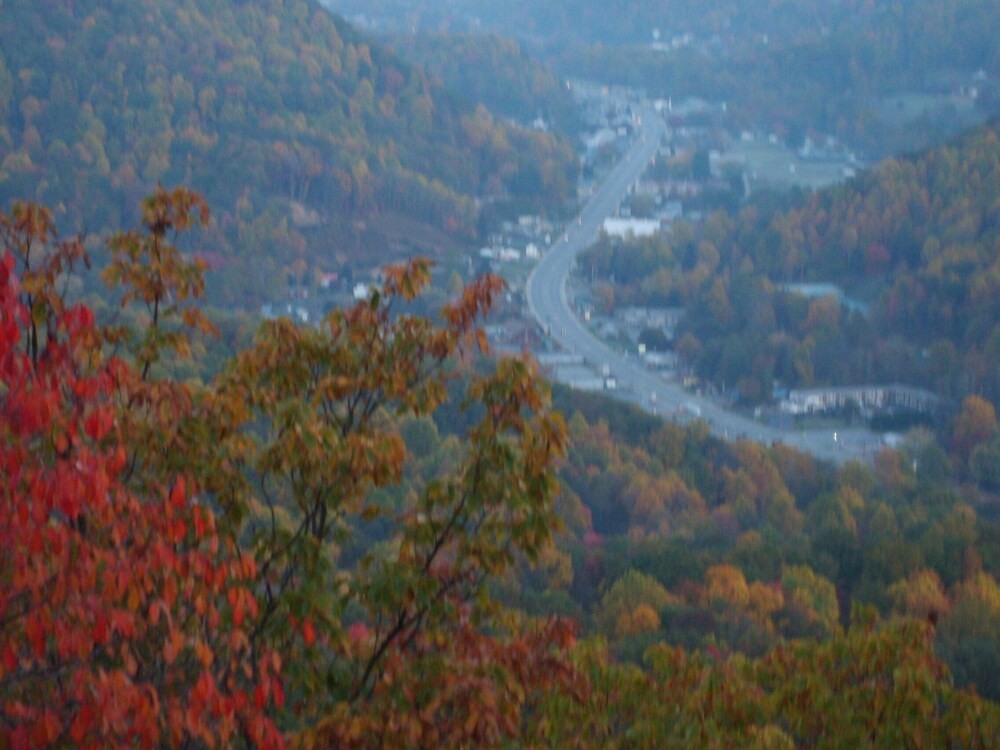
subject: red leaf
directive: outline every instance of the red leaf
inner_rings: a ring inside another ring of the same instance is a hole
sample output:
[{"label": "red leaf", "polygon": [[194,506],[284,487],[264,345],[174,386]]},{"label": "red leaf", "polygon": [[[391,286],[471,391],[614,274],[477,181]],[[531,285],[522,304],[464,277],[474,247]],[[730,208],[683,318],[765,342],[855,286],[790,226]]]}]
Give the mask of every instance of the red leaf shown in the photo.
[{"label": "red leaf", "polygon": [[228,594],[229,601],[232,609],[234,623],[237,627],[241,627],[244,619],[244,610],[241,592],[234,588],[230,588]]},{"label": "red leaf", "polygon": [[123,446],[119,446],[115,452],[110,462],[109,467],[110,473],[113,475],[118,475],[124,467],[127,459],[125,450]]},{"label": "red leaf", "polygon": [[204,519],[200,509],[196,508],[193,517],[196,537],[199,541],[204,537],[206,528]]},{"label": "red leaf", "polygon": [[96,441],[104,438],[109,430],[111,423],[111,416],[107,409],[101,408],[91,410],[85,419],[84,424],[84,430],[88,437]]},{"label": "red leaf", "polygon": [[45,653],[45,634],[40,622],[34,617],[29,617],[25,625],[25,631],[31,643],[37,657],[42,658]]},{"label": "red leaf", "polygon": [[106,618],[103,612],[97,614],[92,636],[94,641],[97,645],[104,645],[107,641],[108,635]]},{"label": "red leaf", "polygon": [[274,703],[277,708],[281,708],[284,703],[284,697],[283,688],[279,680],[275,679],[272,684],[272,690]]},{"label": "red leaf", "polygon": [[81,745],[87,733],[93,724],[93,714],[89,703],[84,703],[72,723],[70,729],[70,737],[77,745]]},{"label": "red leaf", "polygon": [[183,519],[178,519],[171,523],[168,528],[168,538],[173,543],[178,543],[182,541],[186,535],[187,527]]},{"label": "red leaf", "polygon": [[178,509],[183,509],[186,503],[185,484],[184,476],[179,476],[175,482],[170,495],[170,501],[173,506]]},{"label": "red leaf", "polygon": [[17,667],[17,658],[16,654],[10,645],[7,645],[4,649],[2,656],[3,666],[6,671],[11,672]]},{"label": "red leaf", "polygon": [[205,706],[209,703],[215,692],[215,685],[210,672],[203,671],[197,683],[193,692],[193,696],[198,700],[198,704]]},{"label": "red leaf", "polygon": [[37,556],[42,554],[44,550],[44,539],[41,533],[37,529],[32,531],[29,541],[29,548],[32,554]]}]

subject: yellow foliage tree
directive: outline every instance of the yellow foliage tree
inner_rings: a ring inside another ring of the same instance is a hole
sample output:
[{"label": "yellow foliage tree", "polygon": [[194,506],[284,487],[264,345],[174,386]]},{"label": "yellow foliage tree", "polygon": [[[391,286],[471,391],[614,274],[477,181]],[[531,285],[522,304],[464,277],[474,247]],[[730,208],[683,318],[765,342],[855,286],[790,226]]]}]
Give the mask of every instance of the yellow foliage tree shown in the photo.
[{"label": "yellow foliage tree", "polygon": [[619,638],[627,638],[646,633],[654,632],[659,629],[661,622],[660,615],[648,604],[638,604],[632,611],[623,611],[619,616],[615,625],[615,635]]},{"label": "yellow foliage tree", "polygon": [[926,569],[913,572],[908,578],[897,582],[888,588],[888,593],[893,601],[895,612],[923,619],[935,620],[949,611],[950,605],[940,578],[935,571]]},{"label": "yellow foliage tree", "polygon": [[710,567],[705,575],[706,587],[706,597],[709,603],[715,600],[723,600],[742,609],[746,607],[750,600],[750,591],[742,571],[731,564],[721,564]]}]

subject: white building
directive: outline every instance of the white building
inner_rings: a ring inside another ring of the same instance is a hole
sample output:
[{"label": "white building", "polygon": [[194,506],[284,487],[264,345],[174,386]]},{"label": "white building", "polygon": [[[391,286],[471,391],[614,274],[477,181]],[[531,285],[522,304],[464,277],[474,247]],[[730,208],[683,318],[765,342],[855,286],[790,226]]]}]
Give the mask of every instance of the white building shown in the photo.
[{"label": "white building", "polygon": [[555,379],[575,390],[586,391],[603,391],[606,386],[605,379],[584,366],[580,365],[567,365],[555,367]]},{"label": "white building", "polygon": [[609,236],[625,238],[631,235],[635,237],[651,237],[661,230],[661,222],[657,219],[615,218],[608,218],[604,220],[603,229]]},{"label": "white building", "polygon": [[897,384],[889,385],[864,385],[839,387],[790,390],[786,400],[781,402],[780,407],[783,412],[795,415],[823,413],[842,409],[852,402],[858,406],[862,414],[867,417],[896,410],[930,413],[938,407],[940,400],[936,395],[926,390]]}]

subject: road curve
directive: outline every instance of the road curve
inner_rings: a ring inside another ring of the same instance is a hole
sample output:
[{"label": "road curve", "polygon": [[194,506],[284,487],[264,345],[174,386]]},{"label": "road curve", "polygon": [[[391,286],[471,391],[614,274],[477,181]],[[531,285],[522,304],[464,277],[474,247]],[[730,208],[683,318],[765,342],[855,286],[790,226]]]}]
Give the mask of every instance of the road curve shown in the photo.
[{"label": "road curve", "polygon": [[745,438],[768,444],[780,442],[807,452],[819,458],[839,463],[852,459],[869,460],[880,444],[879,437],[866,429],[824,430],[787,430],[777,429],[724,409],[711,400],[693,395],[675,383],[668,382],[644,365],[638,357],[629,357],[613,350],[588,331],[574,313],[567,297],[566,283],[576,257],[597,235],[606,217],[612,216],[632,184],[636,182],[656,153],[666,129],[664,119],[649,106],[640,106],[636,108],[641,126],[628,151],[583,207],[578,217],[573,220],[532,271],[526,283],[526,295],[529,311],[557,344],[565,350],[581,356],[593,367],[609,370],[619,385],[619,390],[607,391],[607,395],[631,402],[676,421],[685,422],[699,416],[706,421],[715,435],[728,439]]}]

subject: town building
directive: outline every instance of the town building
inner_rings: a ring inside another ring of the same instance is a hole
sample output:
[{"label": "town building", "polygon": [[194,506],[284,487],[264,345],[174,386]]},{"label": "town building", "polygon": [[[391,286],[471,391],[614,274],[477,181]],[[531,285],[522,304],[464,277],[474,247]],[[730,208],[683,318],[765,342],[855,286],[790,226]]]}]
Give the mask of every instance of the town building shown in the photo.
[{"label": "town building", "polygon": [[790,390],[786,398],[781,402],[780,407],[783,412],[794,415],[824,414],[841,411],[851,404],[856,404],[864,418],[896,412],[933,413],[941,403],[939,397],[926,390],[898,384],[885,385],[860,385],[854,386]]}]

